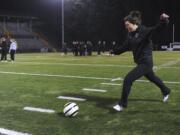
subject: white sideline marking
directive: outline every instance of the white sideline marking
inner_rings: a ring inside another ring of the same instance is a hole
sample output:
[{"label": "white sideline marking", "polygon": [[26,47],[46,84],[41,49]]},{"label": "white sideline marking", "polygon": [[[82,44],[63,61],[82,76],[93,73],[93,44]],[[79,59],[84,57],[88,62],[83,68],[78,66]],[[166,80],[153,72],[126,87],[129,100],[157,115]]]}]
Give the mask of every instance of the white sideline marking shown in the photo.
[{"label": "white sideline marking", "polygon": [[[164,83],[171,84],[180,84],[180,82],[168,81],[163,81]],[[151,81],[145,80],[136,80],[136,82],[138,82],[149,83]],[[120,78],[111,79],[111,81],[119,81],[117,80],[123,81],[123,79],[119,77]]]},{"label": "white sideline marking", "polygon": [[160,66],[154,66],[153,69],[161,68],[162,69],[180,69],[180,67],[176,67],[172,66],[174,67],[169,66],[165,67],[167,66],[163,66],[159,65]]},{"label": "white sideline marking", "polygon": [[60,96],[56,98],[61,99],[72,100],[79,101],[86,101],[86,99],[80,98],[70,97],[64,96]]},{"label": "white sideline marking", "polygon": [[31,134],[18,132],[16,131],[3,128],[0,128],[0,134],[7,135],[33,135]]},{"label": "white sideline marking", "polygon": [[[68,63],[51,63],[37,62],[15,62],[18,64],[28,64],[43,65],[57,65],[72,66],[82,66],[97,67],[115,67],[128,68],[132,68],[137,66],[135,65],[122,65],[108,64],[87,64],[89,63],[85,64],[78,64],[70,63],[72,64]],[[161,68],[180,69],[180,67],[172,67],[169,65],[160,65],[158,66],[154,66],[154,69],[159,68],[157,67],[161,66]]]},{"label": "white sideline marking", "polygon": [[180,84],[180,82],[176,82],[168,81],[163,81],[164,83],[171,84]]},{"label": "white sideline marking", "polygon": [[24,107],[23,110],[35,112],[49,113],[55,113],[55,111],[53,110],[40,108],[28,107]]},{"label": "white sideline marking", "polygon": [[97,89],[95,89],[83,88],[83,91],[89,91],[96,92],[100,92],[104,93],[108,91],[107,90]]},{"label": "white sideline marking", "polygon": [[81,64],[67,63],[50,63],[36,62],[15,62],[18,64],[29,64],[44,65],[58,65],[73,66],[83,66],[98,67],[123,67],[125,68],[130,67],[128,68],[136,67],[133,65],[121,65],[107,64]]},{"label": "white sideline marking", "polygon": [[[35,57],[36,59],[41,60],[56,60],[56,58],[51,58],[43,57],[39,56],[41,57]],[[18,61],[19,59],[23,60],[27,60],[32,58],[29,57],[25,57],[27,58],[23,57],[17,57]],[[65,61],[71,61],[82,60],[80,59],[76,59],[78,58],[74,59],[67,59],[67,57]]]},{"label": "white sideline marking", "polygon": [[8,72],[0,71],[1,74],[8,74],[17,75],[21,75],[36,76],[51,77],[55,77],[70,78],[85,79],[101,80],[111,80],[111,78],[106,78],[96,77],[92,77],[78,76],[63,75],[59,75],[45,74],[41,74],[29,73],[15,72]]},{"label": "white sideline marking", "polygon": [[175,59],[177,60],[167,62],[167,63],[161,65],[158,67],[163,67],[161,66],[165,67],[174,65],[180,62],[180,59]]},{"label": "white sideline marking", "polygon": [[115,85],[120,86],[123,84],[111,83],[100,83],[103,85],[110,85],[115,86],[113,85],[117,86]]},{"label": "white sideline marking", "polygon": [[[77,76],[63,75],[58,75],[44,74],[38,74],[28,73],[14,72],[8,72],[0,71],[0,74],[5,74],[20,75],[35,76],[50,77],[54,77],[69,78],[84,79],[98,80],[102,80],[115,81],[119,80],[123,81],[123,78],[112,78],[114,79],[110,78],[95,77],[81,76]],[[175,84],[180,84],[180,81],[176,82],[178,81],[164,81],[164,83]],[[148,82],[150,81],[142,80],[136,80],[139,82]]]}]

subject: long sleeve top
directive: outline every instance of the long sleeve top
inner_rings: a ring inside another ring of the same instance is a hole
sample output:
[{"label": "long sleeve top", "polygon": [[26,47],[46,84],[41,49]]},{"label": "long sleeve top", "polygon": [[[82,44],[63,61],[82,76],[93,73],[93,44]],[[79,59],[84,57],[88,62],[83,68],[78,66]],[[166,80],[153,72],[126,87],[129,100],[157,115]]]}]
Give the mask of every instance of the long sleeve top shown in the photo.
[{"label": "long sleeve top", "polygon": [[141,25],[139,25],[135,32],[129,32],[127,35],[127,37],[122,47],[114,49],[113,52],[113,53],[117,55],[127,51],[127,50],[131,50],[132,51],[135,63],[139,64],[144,63],[149,63],[149,62],[153,63],[152,58],[152,53],[153,47],[151,38],[154,32],[158,32],[159,31],[166,26],[169,22],[169,20],[167,19],[163,20],[160,20],[160,21],[156,26],[152,27],[148,27]]},{"label": "long sleeve top", "polygon": [[10,49],[8,50],[15,50],[16,52],[17,48],[17,43],[16,42],[12,42],[10,45]]}]

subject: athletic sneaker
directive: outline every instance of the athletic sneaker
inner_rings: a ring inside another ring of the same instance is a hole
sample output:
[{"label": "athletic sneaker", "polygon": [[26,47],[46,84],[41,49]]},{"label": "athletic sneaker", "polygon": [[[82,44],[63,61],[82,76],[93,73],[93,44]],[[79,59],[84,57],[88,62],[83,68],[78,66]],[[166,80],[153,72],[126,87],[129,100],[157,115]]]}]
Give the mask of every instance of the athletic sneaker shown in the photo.
[{"label": "athletic sneaker", "polygon": [[120,112],[123,111],[123,107],[118,104],[114,106],[113,105],[113,109]]},{"label": "athletic sneaker", "polygon": [[171,91],[170,89],[167,89],[167,94],[163,96],[163,102],[167,102]]},{"label": "athletic sneaker", "polygon": [[167,102],[169,97],[169,94],[163,97],[163,102]]}]

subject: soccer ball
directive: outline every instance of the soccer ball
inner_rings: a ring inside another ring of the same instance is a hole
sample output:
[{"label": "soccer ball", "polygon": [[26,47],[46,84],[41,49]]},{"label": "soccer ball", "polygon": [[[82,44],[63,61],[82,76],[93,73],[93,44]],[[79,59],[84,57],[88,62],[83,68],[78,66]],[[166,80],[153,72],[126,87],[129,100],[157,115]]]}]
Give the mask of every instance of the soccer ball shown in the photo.
[{"label": "soccer ball", "polygon": [[74,117],[78,114],[79,108],[77,104],[73,102],[70,102],[64,105],[64,107],[63,112],[66,117]]}]

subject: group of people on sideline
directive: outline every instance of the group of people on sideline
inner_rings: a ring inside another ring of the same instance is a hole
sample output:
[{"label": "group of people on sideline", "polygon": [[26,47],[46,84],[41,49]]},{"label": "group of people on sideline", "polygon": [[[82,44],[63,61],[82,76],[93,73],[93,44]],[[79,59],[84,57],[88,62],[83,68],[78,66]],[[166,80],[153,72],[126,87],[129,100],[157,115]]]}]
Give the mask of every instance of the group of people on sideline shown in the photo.
[{"label": "group of people on sideline", "polygon": [[1,57],[0,61],[1,60],[2,63],[3,61],[6,62],[8,61],[7,56],[9,52],[10,55],[10,61],[13,62],[14,62],[15,58],[15,54],[17,49],[17,43],[15,39],[11,38],[1,37],[0,40],[0,45]]},{"label": "group of people on sideline", "polygon": [[109,42],[105,41],[100,41],[102,40],[95,42],[97,43],[90,41],[73,41],[70,43],[65,43],[62,48],[63,53],[66,54],[69,52],[73,52],[74,56],[91,56],[93,51],[96,51],[98,56],[99,55],[100,55],[117,47],[117,45],[118,45],[116,41]]}]

